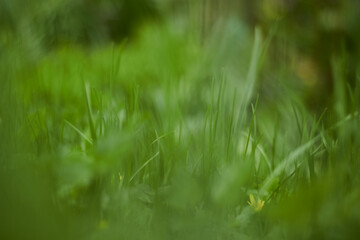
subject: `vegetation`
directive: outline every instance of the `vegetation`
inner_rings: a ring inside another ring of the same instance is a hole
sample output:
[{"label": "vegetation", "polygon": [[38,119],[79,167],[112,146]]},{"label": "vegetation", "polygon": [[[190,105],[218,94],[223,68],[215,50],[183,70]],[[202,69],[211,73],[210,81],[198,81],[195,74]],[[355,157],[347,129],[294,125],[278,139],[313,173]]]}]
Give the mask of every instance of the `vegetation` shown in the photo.
[{"label": "vegetation", "polygon": [[[305,16],[308,6],[298,3],[297,7],[284,6],[279,13],[272,5],[250,6],[253,12],[252,18],[241,15],[223,14],[201,1],[188,2],[144,1],[50,1],[40,8],[40,1],[30,1],[26,6],[19,1],[0,0],[0,213],[0,239],[354,239],[360,235],[360,157],[360,121],[359,117],[360,89],[360,72],[356,33],[350,20],[358,18],[346,1],[334,5],[340,12],[323,12],[323,6],[313,9],[314,13],[329,14],[330,30],[308,30],[302,38],[293,26],[301,16]],[[330,45],[325,37],[329,36],[338,36]],[[336,26],[342,29],[341,24],[347,24],[342,32],[330,27]],[[343,17],[342,10],[349,14],[348,18]],[[262,10],[265,14],[263,18],[258,17]],[[324,43],[324,49],[316,48]]]}]

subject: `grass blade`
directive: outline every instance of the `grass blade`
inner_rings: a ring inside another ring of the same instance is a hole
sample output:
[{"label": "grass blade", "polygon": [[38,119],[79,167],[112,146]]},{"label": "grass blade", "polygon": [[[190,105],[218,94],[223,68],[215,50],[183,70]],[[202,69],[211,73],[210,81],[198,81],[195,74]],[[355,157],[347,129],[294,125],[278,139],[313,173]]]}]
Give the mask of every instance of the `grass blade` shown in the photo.
[{"label": "grass blade", "polygon": [[90,87],[88,83],[85,83],[85,87],[86,103],[88,113],[88,117],[90,129],[92,139],[96,142],[97,137],[96,134],[95,126],[93,117],[91,107],[90,89]]},{"label": "grass blade", "polygon": [[145,162],[132,176],[129,181],[129,183],[132,182],[132,181],[138,173],[142,170],[153,160],[158,156],[160,152],[157,152],[157,153]]},{"label": "grass blade", "polygon": [[82,132],[76,127],[68,121],[66,120],[63,121],[74,130],[85,140],[92,145],[93,145],[93,141]]}]

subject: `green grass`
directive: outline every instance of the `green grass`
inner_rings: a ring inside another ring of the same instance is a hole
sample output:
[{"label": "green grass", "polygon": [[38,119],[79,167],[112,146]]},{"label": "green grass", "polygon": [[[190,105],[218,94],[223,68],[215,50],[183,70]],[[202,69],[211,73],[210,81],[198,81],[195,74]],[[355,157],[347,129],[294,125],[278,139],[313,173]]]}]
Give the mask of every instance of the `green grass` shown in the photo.
[{"label": "green grass", "polygon": [[[177,25],[152,25],[142,28],[134,41],[93,49],[71,46],[60,48],[34,60],[15,46],[1,57],[0,134],[1,239],[241,239],[351,239],[360,234],[357,227],[360,223],[359,158],[360,136],[358,107],[359,100],[358,77],[355,89],[347,86],[345,55],[332,60],[336,87],[330,103],[319,112],[313,112],[307,107],[289,66],[273,67],[271,49],[271,36],[262,36],[260,29],[249,29],[232,19],[203,43],[193,31]],[[265,203],[259,212],[248,204],[250,194]]]}]

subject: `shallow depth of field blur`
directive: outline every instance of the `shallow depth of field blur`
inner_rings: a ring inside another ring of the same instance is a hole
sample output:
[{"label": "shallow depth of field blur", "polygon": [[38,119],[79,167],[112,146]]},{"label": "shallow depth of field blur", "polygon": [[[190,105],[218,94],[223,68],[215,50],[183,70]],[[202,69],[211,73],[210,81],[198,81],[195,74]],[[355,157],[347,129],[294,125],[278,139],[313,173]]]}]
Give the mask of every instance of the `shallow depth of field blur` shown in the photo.
[{"label": "shallow depth of field blur", "polygon": [[180,240],[287,239],[358,239],[360,235],[360,20],[360,2],[350,0],[98,0],[0,0],[0,239],[100,239]]}]

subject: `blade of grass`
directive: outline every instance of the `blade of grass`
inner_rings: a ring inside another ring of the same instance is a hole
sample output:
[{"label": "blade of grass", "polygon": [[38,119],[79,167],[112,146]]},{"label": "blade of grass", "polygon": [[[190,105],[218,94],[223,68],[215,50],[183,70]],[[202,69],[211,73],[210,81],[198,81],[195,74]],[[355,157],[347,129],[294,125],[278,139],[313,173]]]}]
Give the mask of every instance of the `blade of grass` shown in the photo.
[{"label": "blade of grass", "polygon": [[255,121],[254,121],[256,113],[256,109],[258,104],[259,96],[257,96],[256,103],[255,102],[255,107],[253,109],[253,113],[251,121],[251,123],[248,134],[247,139],[246,145],[244,153],[244,156],[246,156],[248,148],[251,135],[254,124]]},{"label": "blade of grass", "polygon": [[93,118],[91,106],[90,87],[88,83],[85,83],[84,87],[85,89],[86,103],[88,115],[89,124],[90,126],[90,130],[91,136],[94,142],[96,142],[97,138],[96,133],[94,120]]},{"label": "blade of grass", "polygon": [[260,28],[256,27],[255,30],[255,34],[254,45],[253,45],[251,57],[249,69],[246,80],[245,92],[242,98],[242,102],[240,112],[239,110],[239,115],[242,114],[239,118],[240,121],[239,124],[243,124],[244,119],[246,114],[246,109],[253,95],[255,84],[257,78],[260,65],[260,62],[263,50],[262,43],[262,36]]},{"label": "blade of grass", "polygon": [[247,84],[245,97],[244,106],[247,106],[253,94],[254,89],[256,80],[258,73],[259,68],[260,58],[262,54],[262,36],[260,28],[256,27],[255,30],[255,36],[254,45],[252,51],[251,60],[249,70],[247,77]]},{"label": "blade of grass", "polygon": [[64,120],[65,123],[74,130],[85,140],[92,145],[93,145],[93,141],[82,132],[76,127],[68,121],[66,120]]},{"label": "blade of grass", "polygon": [[148,164],[158,156],[160,152],[158,150],[158,152],[144,163],[132,176],[129,181],[130,184],[132,181],[140,171],[144,169]]}]

